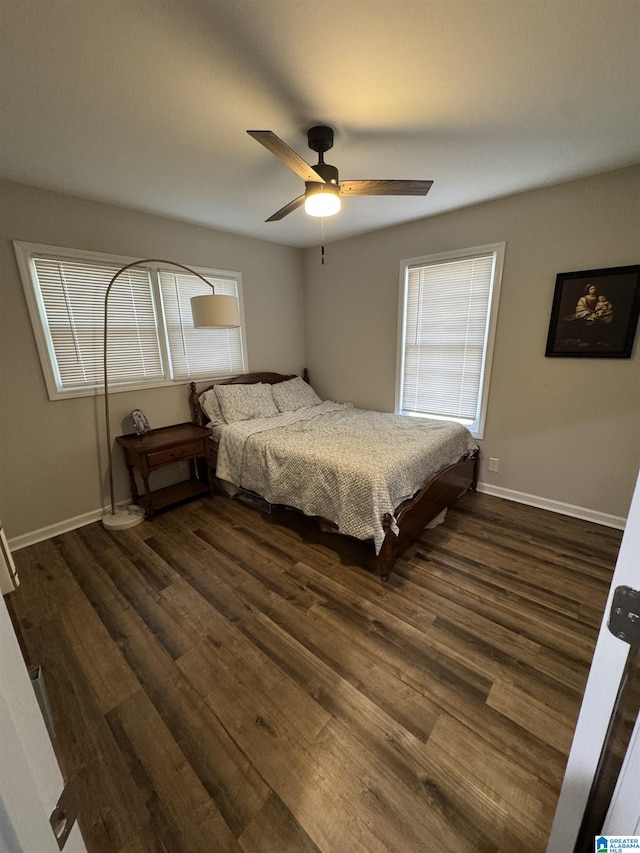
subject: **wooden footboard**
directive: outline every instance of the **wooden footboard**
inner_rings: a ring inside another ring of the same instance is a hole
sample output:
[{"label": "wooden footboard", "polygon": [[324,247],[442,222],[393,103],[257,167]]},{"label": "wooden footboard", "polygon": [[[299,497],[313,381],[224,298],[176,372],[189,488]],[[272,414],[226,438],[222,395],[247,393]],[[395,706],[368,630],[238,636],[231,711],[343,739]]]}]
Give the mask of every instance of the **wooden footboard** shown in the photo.
[{"label": "wooden footboard", "polygon": [[400,532],[397,536],[391,528],[393,518],[387,513],[382,520],[386,535],[376,561],[382,580],[387,581],[395,561],[421,534],[426,526],[444,510],[470,489],[475,491],[478,477],[479,451],[474,454],[443,469],[432,478],[411,501],[404,505],[395,518]]}]

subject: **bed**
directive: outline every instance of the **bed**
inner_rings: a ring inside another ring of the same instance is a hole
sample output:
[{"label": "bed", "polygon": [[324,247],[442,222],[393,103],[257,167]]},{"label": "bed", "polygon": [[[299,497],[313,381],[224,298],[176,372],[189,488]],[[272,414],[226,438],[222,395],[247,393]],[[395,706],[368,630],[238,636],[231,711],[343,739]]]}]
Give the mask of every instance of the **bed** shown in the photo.
[{"label": "bed", "polygon": [[197,391],[196,383],[190,383],[190,407],[193,422],[212,427],[214,447],[211,456],[212,473],[228,494],[254,495],[269,505],[283,506],[316,518],[338,532],[357,539],[373,541],[376,566],[382,580],[387,582],[396,559],[465,492],[477,488],[479,448],[466,428],[450,422],[421,419],[359,409],[352,404],[320,400],[310,386],[306,369],[302,377],[268,372],[243,374]]}]

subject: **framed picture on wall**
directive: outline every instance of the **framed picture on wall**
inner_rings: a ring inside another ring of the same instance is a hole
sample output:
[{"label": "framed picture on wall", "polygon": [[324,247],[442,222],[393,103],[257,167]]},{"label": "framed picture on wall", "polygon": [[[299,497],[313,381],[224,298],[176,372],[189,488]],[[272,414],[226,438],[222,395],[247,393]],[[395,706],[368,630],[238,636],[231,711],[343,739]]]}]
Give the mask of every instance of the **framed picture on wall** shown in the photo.
[{"label": "framed picture on wall", "polygon": [[552,357],[631,358],[640,309],[640,265],[562,273],[557,275],[545,356]]}]

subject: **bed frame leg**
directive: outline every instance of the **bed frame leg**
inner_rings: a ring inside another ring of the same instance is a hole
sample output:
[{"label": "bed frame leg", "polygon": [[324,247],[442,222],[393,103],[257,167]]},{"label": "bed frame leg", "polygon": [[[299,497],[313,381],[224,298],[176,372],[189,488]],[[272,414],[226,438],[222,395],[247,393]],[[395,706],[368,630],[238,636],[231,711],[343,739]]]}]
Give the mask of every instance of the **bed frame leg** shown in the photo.
[{"label": "bed frame leg", "polygon": [[474,464],[472,480],[470,487],[471,492],[477,492],[477,487],[479,475],[480,449],[479,449],[474,452],[473,456]]},{"label": "bed frame leg", "polygon": [[382,520],[382,524],[385,534],[385,538],[383,542],[379,553],[377,559],[380,577],[383,582],[388,582],[391,570],[395,561],[393,554],[393,540],[395,538],[391,528],[393,519],[390,513],[385,513]]},{"label": "bed frame leg", "polygon": [[381,581],[385,583],[389,581],[390,576],[394,561],[393,557],[380,553],[376,560],[378,571]]}]

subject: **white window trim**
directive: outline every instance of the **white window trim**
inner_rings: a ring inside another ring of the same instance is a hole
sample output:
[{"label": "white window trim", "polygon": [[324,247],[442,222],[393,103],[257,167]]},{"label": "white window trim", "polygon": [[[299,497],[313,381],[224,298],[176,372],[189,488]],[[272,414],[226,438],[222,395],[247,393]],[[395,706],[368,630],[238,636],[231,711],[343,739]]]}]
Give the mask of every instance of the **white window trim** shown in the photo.
[{"label": "white window trim", "polygon": [[[122,256],[21,241],[13,241],[17,263],[49,399],[55,400],[104,395],[103,385],[63,390],[60,387],[60,378],[57,374],[56,362],[46,320],[45,308],[35,283],[37,279],[33,258],[38,255],[48,256],[53,255],[72,260],[83,260],[110,263],[123,267],[141,258]],[[246,339],[242,279],[241,272],[189,265],[190,269],[204,276],[234,278],[237,282],[242,344],[246,370],[249,362]],[[109,394],[184,384],[185,379],[174,379],[169,376],[165,379],[109,385]],[[166,335],[166,318],[162,312],[158,320],[161,355],[168,370],[173,370]],[[147,263],[139,267],[155,271],[159,269],[171,269],[171,264]],[[162,301],[157,277],[154,275],[152,284],[157,305],[161,305]],[[199,375],[192,378],[202,382],[225,378],[220,376]]]},{"label": "white window trim", "polygon": [[502,242],[401,260],[400,266],[396,374],[395,413],[431,419],[458,420],[454,418],[438,418],[433,416],[403,412],[402,407],[402,385],[404,373],[405,327],[408,269],[412,266],[450,261],[467,258],[478,255],[494,254],[494,275],[490,298],[489,321],[487,326],[485,356],[479,398],[478,416],[473,423],[463,420],[458,421],[467,426],[474,438],[483,439],[487,412],[492,364],[496,330],[506,243]]}]

